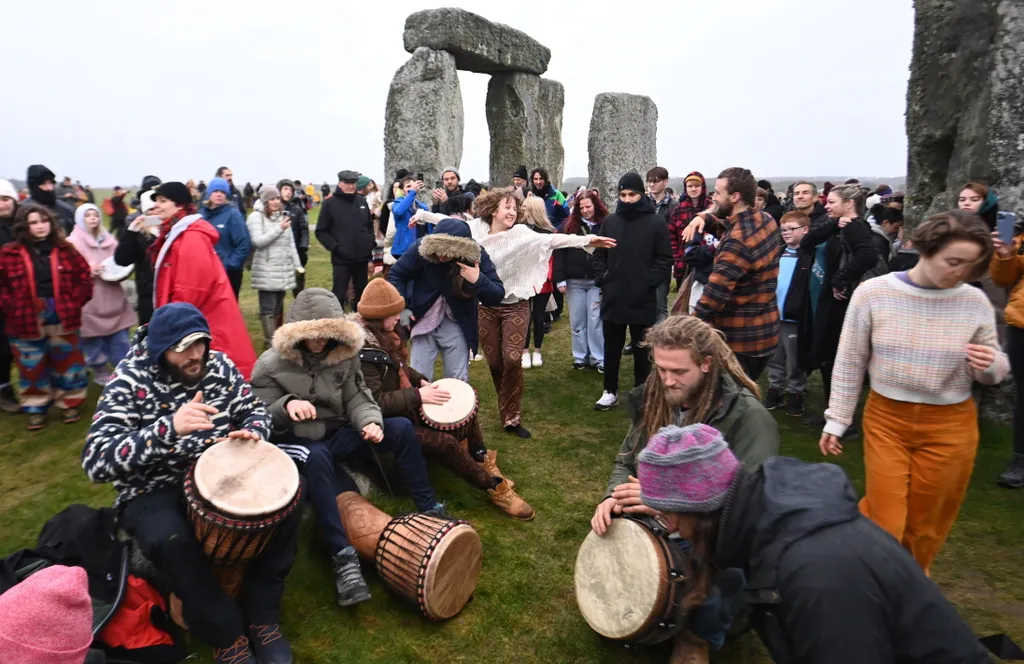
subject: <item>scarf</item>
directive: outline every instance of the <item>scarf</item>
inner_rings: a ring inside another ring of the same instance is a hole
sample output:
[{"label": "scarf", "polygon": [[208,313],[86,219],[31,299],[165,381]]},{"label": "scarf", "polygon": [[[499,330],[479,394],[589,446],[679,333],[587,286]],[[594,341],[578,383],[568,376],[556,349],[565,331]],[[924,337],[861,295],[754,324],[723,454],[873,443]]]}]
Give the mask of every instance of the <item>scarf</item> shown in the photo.
[{"label": "scarf", "polygon": [[631,219],[641,215],[654,212],[654,205],[649,197],[643,196],[635,203],[626,203],[620,200],[617,205],[615,213],[627,219]]},{"label": "scarf", "polygon": [[30,190],[31,198],[36,202],[48,208],[54,208],[56,205],[56,195],[54,190],[47,191],[34,186]]},{"label": "scarf", "polygon": [[546,182],[541,189],[537,189],[535,186],[531,186],[531,190],[534,195],[542,200],[546,200],[549,195],[550,184]]},{"label": "scarf", "polygon": [[148,255],[151,263],[155,263],[157,257],[166,241],[170,231],[174,225],[188,214],[187,210],[179,210],[170,218],[162,222],[159,228],[159,234],[156,239],[147,250]]}]

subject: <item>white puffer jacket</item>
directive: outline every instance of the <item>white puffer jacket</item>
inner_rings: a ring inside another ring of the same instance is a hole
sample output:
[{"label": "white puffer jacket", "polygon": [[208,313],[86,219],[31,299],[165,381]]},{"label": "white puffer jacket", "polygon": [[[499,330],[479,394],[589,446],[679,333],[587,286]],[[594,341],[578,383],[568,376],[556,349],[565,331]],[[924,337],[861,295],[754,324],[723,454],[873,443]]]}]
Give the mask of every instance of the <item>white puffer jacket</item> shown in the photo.
[{"label": "white puffer jacket", "polygon": [[289,218],[282,212],[278,212],[268,217],[263,212],[253,211],[247,219],[247,227],[254,250],[252,262],[251,279],[253,288],[260,291],[286,291],[296,287],[296,270],[301,268],[301,263],[294,241],[294,235],[290,228],[282,230],[281,221]]}]

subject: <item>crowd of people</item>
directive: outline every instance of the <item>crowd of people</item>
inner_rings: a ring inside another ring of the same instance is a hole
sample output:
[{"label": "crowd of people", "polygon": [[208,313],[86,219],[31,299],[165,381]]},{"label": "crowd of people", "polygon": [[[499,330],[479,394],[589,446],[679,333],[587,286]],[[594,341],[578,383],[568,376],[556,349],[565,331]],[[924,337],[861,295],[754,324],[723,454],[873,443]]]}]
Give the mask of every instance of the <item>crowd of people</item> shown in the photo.
[{"label": "crowd of people", "polygon": [[[306,219],[317,193],[290,179],[238,190],[227,166],[199,186],[147,176],[131,202],[117,189],[108,208],[109,230],[95,203],[65,201],[49,168],[28,168],[29,198],[0,179],[0,304],[3,325],[0,407],[40,430],[54,406],[67,424],[78,420],[90,376],[104,388],[83,450],[83,467],[92,481],[114,483],[121,524],[168,580],[191,631],[213,647],[216,662],[288,664],[292,652],[279,627],[280,600],[298,542],[295,517],[282,526],[246,576],[252,591],[233,599],[217,586],[181,503],[181,483],[187,470],[214,440],[271,440],[296,462],[332,565],[340,607],[371,599],[359,559],[340,518],[335,496],[357,488],[342,464],[389,452],[418,512],[447,519],[449,513],[431,485],[423,454],[448,466],[512,519],[530,520],[537,514],[500,470],[475,418],[462,439],[428,425],[420,408],[452,398],[433,376],[439,354],[444,378],[469,382],[469,362],[486,360],[495,389],[501,428],[518,439],[533,436],[523,421],[524,371],[544,365],[543,336],[567,308],[572,342],[565,370],[598,371],[604,386],[595,410],[619,406],[621,358],[632,353],[634,380],[622,399],[632,421],[590,525],[602,536],[615,516],[656,517],[679,535],[685,551],[706,563],[686,634],[676,640],[673,662],[703,662],[745,612],[777,661],[980,662],[987,656],[927,576],[956,518],[971,476],[979,438],[973,388],[1024,374],[1024,235],[984,183],[966,183],[955,210],[940,212],[904,232],[901,194],[881,185],[793,183],[781,197],[745,168],[727,168],[711,183],[698,171],[687,174],[680,198],[673,197],[666,167],[623,174],[612,197],[592,189],[560,192],[544,168],[517,168],[510,187],[486,188],[448,167],[429,192],[421,176],[400,169],[385,192],[356,170],[341,170],[334,190],[322,192],[315,230]],[[819,431],[822,455],[839,455],[852,435],[862,431],[867,490],[859,503],[839,468],[782,458],[774,410],[803,417],[809,373],[818,369],[827,409],[805,422]],[[237,301],[246,269],[257,295],[263,350],[258,356]],[[1024,487],[1024,401],[1016,406],[1013,460],[998,482],[1009,488]],[[305,287],[311,232],[331,257],[331,289]],[[739,577],[759,598],[738,602],[736,585],[711,576],[712,567]],[[1002,341],[991,290],[1010,289]],[[133,269],[139,301],[133,306],[119,282]],[[870,387],[859,426],[856,415],[866,377]],[[756,381],[767,368],[769,386],[763,397]],[[936,320],[943,321],[943,336],[927,333]]]}]

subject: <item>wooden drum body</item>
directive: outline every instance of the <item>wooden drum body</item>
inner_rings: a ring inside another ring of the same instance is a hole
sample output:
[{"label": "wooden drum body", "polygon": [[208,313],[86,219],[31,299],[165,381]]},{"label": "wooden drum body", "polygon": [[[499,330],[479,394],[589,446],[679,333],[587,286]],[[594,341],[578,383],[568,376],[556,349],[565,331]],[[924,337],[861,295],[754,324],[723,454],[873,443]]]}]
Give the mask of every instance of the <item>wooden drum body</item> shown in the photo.
[{"label": "wooden drum body", "polygon": [[443,405],[434,405],[424,404],[420,406],[420,417],[424,425],[432,429],[448,433],[458,440],[466,438],[478,411],[478,397],[476,391],[469,383],[453,378],[446,378],[436,381],[437,385],[447,391],[451,396],[448,402]]},{"label": "wooden drum body", "polygon": [[689,561],[677,545],[666,537],[664,531],[652,520],[627,518],[614,518],[604,537],[590,532],[580,548],[575,565],[575,590],[580,611],[591,628],[602,636],[634,645],[651,645],[671,639],[684,628],[683,600],[693,584]]}]

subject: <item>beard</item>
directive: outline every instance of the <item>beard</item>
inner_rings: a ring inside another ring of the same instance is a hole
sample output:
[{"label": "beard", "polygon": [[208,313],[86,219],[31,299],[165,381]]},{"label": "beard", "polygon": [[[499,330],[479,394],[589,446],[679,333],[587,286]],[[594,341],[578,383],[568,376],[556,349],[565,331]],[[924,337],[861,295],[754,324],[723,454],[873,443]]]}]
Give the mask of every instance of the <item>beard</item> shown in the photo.
[{"label": "beard", "polygon": [[730,200],[725,202],[718,204],[718,212],[717,216],[721,218],[726,218],[732,216],[734,211],[734,207]]},{"label": "beard", "polygon": [[[168,363],[165,363],[165,369],[173,381],[184,385],[188,387],[192,387],[199,384],[207,374],[208,370],[205,359],[192,361],[181,366]],[[195,370],[196,366],[201,369],[197,372]]]},{"label": "beard", "polygon": [[681,408],[687,405],[692,406],[696,400],[697,395],[702,391],[706,378],[702,377],[700,381],[695,385],[687,387],[681,387],[673,389],[664,388],[664,394],[666,402],[670,407],[677,408]]}]

